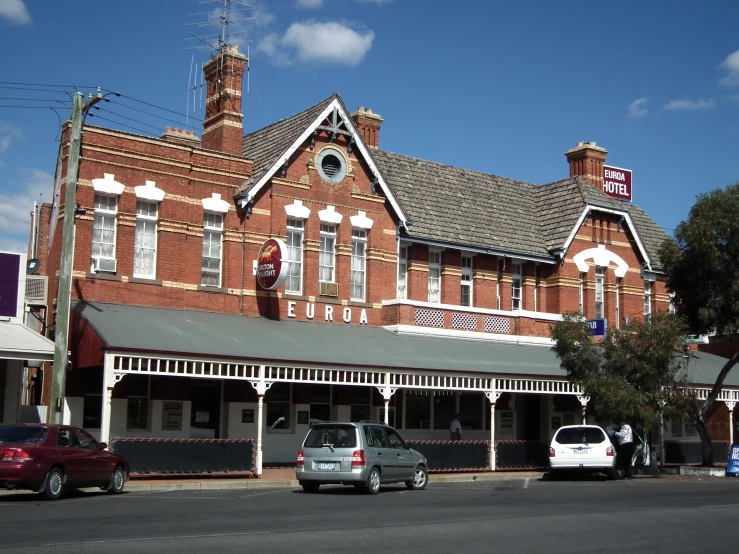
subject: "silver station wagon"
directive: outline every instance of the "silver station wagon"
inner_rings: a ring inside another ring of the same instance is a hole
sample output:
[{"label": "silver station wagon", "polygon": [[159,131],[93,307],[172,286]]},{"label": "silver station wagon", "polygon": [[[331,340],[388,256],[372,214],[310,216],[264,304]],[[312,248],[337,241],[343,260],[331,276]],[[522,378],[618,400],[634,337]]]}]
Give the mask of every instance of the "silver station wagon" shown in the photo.
[{"label": "silver station wagon", "polygon": [[323,423],[313,426],[308,433],[297,456],[296,477],[305,492],[316,492],[322,484],[350,484],[371,494],[378,494],[381,483],[405,483],[409,489],[418,490],[424,489],[428,482],[427,461],[423,455],[409,447],[395,429],[382,423],[361,421],[357,423]]}]

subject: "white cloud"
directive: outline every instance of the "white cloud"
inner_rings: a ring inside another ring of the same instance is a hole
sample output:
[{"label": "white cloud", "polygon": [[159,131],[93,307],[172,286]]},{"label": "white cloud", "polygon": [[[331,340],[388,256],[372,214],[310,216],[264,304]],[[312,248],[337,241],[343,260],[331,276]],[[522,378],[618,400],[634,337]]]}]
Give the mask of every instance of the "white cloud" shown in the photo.
[{"label": "white cloud", "polygon": [[334,22],[319,23],[310,21],[301,23],[293,23],[281,37],[275,33],[265,36],[257,47],[257,50],[263,52],[272,58],[275,63],[283,65],[294,63],[295,59],[304,62],[312,62],[355,66],[359,64],[371,48],[375,33],[369,30],[363,31],[356,31],[344,23]]},{"label": "white cloud", "polygon": [[720,67],[727,71],[727,75],[720,80],[720,83],[726,86],[733,87],[739,87],[739,50],[736,51],[728,55]]},{"label": "white cloud", "polygon": [[308,9],[314,9],[321,8],[323,4],[323,0],[296,0],[296,5],[301,8]]},{"label": "white cloud", "polygon": [[394,0],[357,0],[361,3],[365,3],[382,4],[391,2]]},{"label": "white cloud", "polygon": [[705,100],[701,99],[697,100],[691,100],[686,98],[681,100],[675,100],[668,103],[664,106],[664,110],[679,111],[693,111],[713,108],[715,105],[714,99],[709,99]]},{"label": "white cloud", "polygon": [[32,20],[24,3],[23,0],[0,0],[0,18],[5,18],[12,23],[23,25],[26,24],[30,24]]},{"label": "white cloud", "polygon": [[30,225],[30,214],[33,209],[33,201],[42,201],[51,202],[53,190],[53,176],[45,171],[35,169],[22,172],[19,179],[9,181],[10,190],[0,191],[0,233],[9,234],[25,235],[29,233]]},{"label": "white cloud", "polygon": [[15,140],[19,139],[22,135],[21,131],[7,122],[0,121],[0,155],[4,154],[10,147]]},{"label": "white cloud", "polygon": [[629,117],[635,118],[639,118],[647,115],[648,111],[647,107],[646,109],[647,100],[646,96],[633,101],[628,108],[628,113]]}]

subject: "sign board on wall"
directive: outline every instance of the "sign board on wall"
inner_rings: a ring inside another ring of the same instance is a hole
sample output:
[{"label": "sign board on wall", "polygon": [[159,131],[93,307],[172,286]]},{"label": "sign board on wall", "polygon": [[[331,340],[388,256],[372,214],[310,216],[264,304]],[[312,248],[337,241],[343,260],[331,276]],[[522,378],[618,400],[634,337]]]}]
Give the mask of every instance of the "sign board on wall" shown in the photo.
[{"label": "sign board on wall", "polygon": [[732,444],[729,453],[729,458],[727,470],[727,475],[739,476],[739,444]]},{"label": "sign board on wall", "polygon": [[285,280],[287,276],[288,263],[287,258],[287,249],[285,244],[282,240],[275,238],[270,238],[262,246],[259,252],[257,260],[257,280],[260,286],[266,290],[274,290],[280,287]]},{"label": "sign board on wall", "polygon": [[182,430],[183,406],[183,402],[163,402],[162,421],[162,430]]},{"label": "sign board on wall", "polygon": [[603,191],[607,195],[617,199],[632,202],[632,171],[627,169],[603,165],[604,169]]},{"label": "sign board on wall", "polygon": [[26,255],[20,253],[0,252],[0,317],[7,318],[20,318],[22,314],[25,290]]}]

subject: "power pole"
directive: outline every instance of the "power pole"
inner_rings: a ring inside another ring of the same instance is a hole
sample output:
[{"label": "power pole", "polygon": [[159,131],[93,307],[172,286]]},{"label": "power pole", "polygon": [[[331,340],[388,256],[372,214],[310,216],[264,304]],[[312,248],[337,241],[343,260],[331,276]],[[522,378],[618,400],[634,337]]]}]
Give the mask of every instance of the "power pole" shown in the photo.
[{"label": "power pole", "polygon": [[49,423],[62,424],[66,379],[66,368],[68,361],[68,336],[73,265],[74,235],[74,224],[76,201],[76,195],[80,158],[82,130],[84,116],[90,108],[102,100],[103,96],[99,90],[84,103],[82,93],[74,94],[71,124],[71,131],[65,193],[60,268],[58,287],[56,314],[55,349],[52,378],[52,388]]}]

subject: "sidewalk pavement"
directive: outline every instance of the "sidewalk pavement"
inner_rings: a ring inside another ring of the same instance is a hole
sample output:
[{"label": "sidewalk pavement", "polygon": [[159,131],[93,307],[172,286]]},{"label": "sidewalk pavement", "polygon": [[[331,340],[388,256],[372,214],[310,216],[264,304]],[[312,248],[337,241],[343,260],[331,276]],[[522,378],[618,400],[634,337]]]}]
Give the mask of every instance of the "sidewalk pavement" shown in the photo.
[{"label": "sidewalk pavement", "polygon": [[[131,491],[206,490],[235,489],[294,488],[300,487],[295,477],[295,468],[265,468],[260,479],[252,478],[225,478],[221,476],[209,478],[204,477],[160,479],[133,478],[126,483],[125,489]],[[452,483],[502,481],[529,479],[536,480],[541,479],[545,472],[537,471],[523,471],[507,472],[450,473],[433,473],[429,475],[429,483]]]}]

